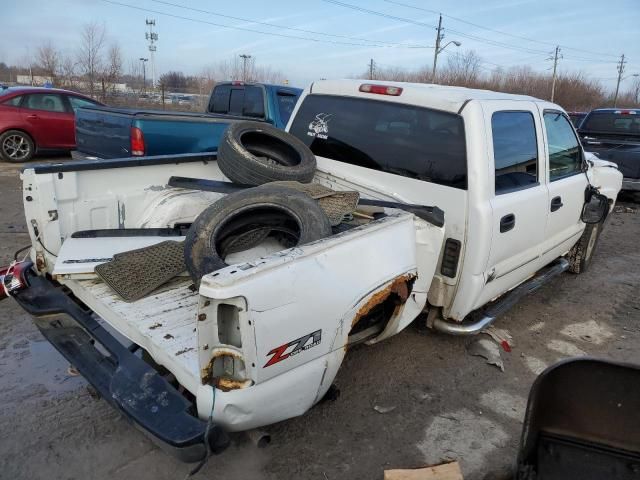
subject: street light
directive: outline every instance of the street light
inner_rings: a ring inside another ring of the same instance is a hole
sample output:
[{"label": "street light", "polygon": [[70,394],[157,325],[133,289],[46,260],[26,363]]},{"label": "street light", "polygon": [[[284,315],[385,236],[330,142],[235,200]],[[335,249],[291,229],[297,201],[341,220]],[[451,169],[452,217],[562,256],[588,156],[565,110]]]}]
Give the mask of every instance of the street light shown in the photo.
[{"label": "street light", "polygon": [[247,81],[247,61],[253,57],[251,55],[243,54],[242,54],[238,56],[243,59],[243,68],[242,81],[245,82]]},{"label": "street light", "polygon": [[448,42],[444,46],[440,47],[441,36],[439,36],[437,40],[434,55],[434,60],[432,72],[432,82],[434,82],[435,78],[437,62],[437,58],[440,53],[444,51],[445,48],[451,44],[453,44],[457,47],[460,47],[462,45],[461,42],[453,40]]},{"label": "street light", "polygon": [[148,58],[145,58],[141,57],[138,59],[142,62],[143,74],[143,91],[146,92],[146,63],[148,60]]}]

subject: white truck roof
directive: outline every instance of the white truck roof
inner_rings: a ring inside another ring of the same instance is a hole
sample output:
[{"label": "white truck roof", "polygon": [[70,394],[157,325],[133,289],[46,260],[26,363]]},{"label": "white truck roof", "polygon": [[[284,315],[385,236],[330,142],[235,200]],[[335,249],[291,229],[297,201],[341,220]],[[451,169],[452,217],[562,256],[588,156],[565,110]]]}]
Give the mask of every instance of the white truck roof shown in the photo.
[{"label": "white truck roof", "polygon": [[323,80],[315,82],[308,88],[309,93],[359,97],[371,99],[373,94],[358,91],[362,84],[369,84],[401,87],[403,90],[400,96],[380,95],[373,95],[381,100],[408,104],[430,106],[428,107],[457,113],[468,100],[503,100],[547,102],[530,96],[504,93],[478,89],[473,89],[462,87],[431,84],[359,79],[340,79],[338,80]]}]

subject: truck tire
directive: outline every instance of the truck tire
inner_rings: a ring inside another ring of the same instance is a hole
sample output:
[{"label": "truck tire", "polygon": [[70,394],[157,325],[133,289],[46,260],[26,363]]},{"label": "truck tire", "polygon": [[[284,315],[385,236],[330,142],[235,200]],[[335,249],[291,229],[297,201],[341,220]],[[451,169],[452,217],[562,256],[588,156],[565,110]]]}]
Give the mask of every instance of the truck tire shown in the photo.
[{"label": "truck tire", "polygon": [[250,185],[259,185],[274,181],[297,181],[303,183],[310,183],[315,173],[316,165],[315,156],[305,144],[292,135],[267,124],[258,122],[238,122],[229,126],[222,137],[218,150],[218,164],[222,172],[231,180],[236,183]]},{"label": "truck tire", "polygon": [[583,273],[589,269],[593,256],[596,247],[602,230],[603,224],[602,222],[595,224],[587,224],[583,233],[579,240],[568,253],[567,258],[570,264],[568,270],[573,273],[578,274]]},{"label": "truck tire", "polygon": [[17,130],[8,130],[0,135],[0,158],[6,161],[14,163],[26,162],[30,160],[35,153],[35,144],[29,135],[24,132]]},{"label": "truck tire", "polygon": [[308,243],[331,235],[331,226],[328,218],[315,200],[303,193],[285,187],[265,185],[261,187],[248,189],[225,196],[203,211],[196,219],[186,235],[184,253],[186,267],[195,284],[199,285],[202,276],[227,266],[224,259],[230,252],[245,250],[258,244],[269,235],[277,236],[284,244],[286,248]]}]

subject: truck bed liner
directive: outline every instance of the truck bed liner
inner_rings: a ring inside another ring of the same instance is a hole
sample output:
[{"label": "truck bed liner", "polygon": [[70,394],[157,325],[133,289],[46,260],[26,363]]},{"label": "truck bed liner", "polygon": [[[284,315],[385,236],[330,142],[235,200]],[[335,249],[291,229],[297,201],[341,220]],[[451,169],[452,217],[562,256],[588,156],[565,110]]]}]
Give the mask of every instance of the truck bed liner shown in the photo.
[{"label": "truck bed liner", "polygon": [[178,381],[194,394],[200,382],[197,352],[196,323],[198,292],[191,289],[192,282],[190,278],[179,277],[172,280],[149,296],[131,303],[124,302],[112,289],[99,279],[81,280],[67,280],[63,282],[74,294],[120,333],[152,354],[156,362],[165,366],[175,375]]}]

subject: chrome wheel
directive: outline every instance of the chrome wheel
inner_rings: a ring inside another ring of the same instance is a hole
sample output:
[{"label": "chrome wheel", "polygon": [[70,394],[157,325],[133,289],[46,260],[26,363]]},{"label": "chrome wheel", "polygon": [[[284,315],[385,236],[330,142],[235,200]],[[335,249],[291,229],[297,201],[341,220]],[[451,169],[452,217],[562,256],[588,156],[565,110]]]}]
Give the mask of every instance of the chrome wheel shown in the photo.
[{"label": "chrome wheel", "polygon": [[31,147],[29,141],[23,136],[19,134],[12,134],[5,138],[2,144],[2,149],[5,156],[11,161],[19,162],[29,157],[31,152]]}]

